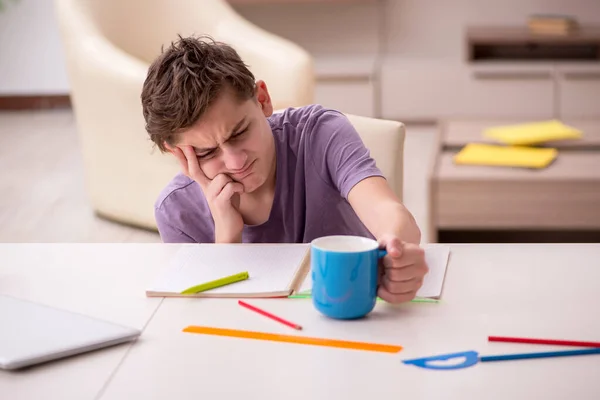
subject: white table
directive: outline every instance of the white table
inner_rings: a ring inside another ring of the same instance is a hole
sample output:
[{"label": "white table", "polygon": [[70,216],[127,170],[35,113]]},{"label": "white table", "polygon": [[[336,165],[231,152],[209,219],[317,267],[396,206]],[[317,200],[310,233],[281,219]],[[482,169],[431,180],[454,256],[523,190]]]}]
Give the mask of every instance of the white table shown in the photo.
[{"label": "white table", "polygon": [[[600,397],[600,355],[478,364],[468,369],[449,371],[426,370],[401,364],[403,359],[472,350],[487,354],[553,350],[559,347],[493,343],[486,342],[489,335],[560,338],[600,341],[600,245],[554,245],[453,245],[443,298],[439,304],[378,305],[370,317],[359,321],[334,321],[321,316],[313,309],[309,300],[267,299],[248,301],[305,326],[303,332],[297,332],[238,306],[235,300],[165,299],[152,317],[158,305],[156,299],[144,299],[143,290],[174,250],[173,245],[103,245],[99,251],[94,245],[52,247],[54,253],[59,254],[63,263],[48,263],[44,277],[63,293],[60,297],[41,282],[36,284],[36,276],[43,268],[22,265],[16,280],[10,278],[19,268],[0,265],[0,282],[8,276],[8,283],[0,284],[0,293],[20,294],[18,280],[41,291],[32,298],[140,327],[149,320],[142,336],[134,345],[77,357],[16,374],[0,372],[0,394],[26,394],[57,398],[146,399],[181,398],[241,399],[284,399],[329,398],[361,399],[379,396],[389,398],[510,399],[596,399]],[[386,354],[181,333],[182,328],[191,324],[404,345],[399,354]],[[113,253],[130,260],[117,266],[94,261],[77,272],[60,267],[75,248],[74,260],[85,260],[86,251],[110,259]],[[28,248],[24,245],[19,249],[0,248],[2,259],[17,259],[17,253]],[[107,285],[113,285],[114,291],[83,297],[83,293],[100,292]],[[95,276],[95,282],[84,280],[89,273]],[[75,391],[66,395],[64,383]],[[107,307],[119,304],[113,312]]]},{"label": "white table", "polygon": [[[144,290],[149,281],[176,250],[176,246],[136,244],[0,244],[0,294],[9,295],[89,315],[140,329],[146,326],[162,300],[145,298]],[[124,344],[107,349],[42,365],[19,371],[0,371],[0,399],[94,399],[101,390],[126,354],[131,344]],[[11,322],[1,320],[1,329]]]}]

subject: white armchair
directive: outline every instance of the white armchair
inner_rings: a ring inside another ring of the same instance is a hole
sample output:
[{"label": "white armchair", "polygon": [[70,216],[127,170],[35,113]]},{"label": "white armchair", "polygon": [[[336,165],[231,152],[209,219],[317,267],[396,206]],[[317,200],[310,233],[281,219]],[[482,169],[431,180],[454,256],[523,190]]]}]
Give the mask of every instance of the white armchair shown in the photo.
[{"label": "white armchair", "polygon": [[376,161],[377,165],[400,200],[403,200],[403,187],[405,128],[404,124],[400,122],[353,115],[351,114],[345,114],[356,130],[367,148],[369,149],[371,157]]},{"label": "white armchair", "polygon": [[233,10],[226,1],[218,0],[189,1],[185,0],[55,0],[57,14],[62,36],[71,88],[71,96],[83,157],[87,192],[96,213],[110,219],[155,230],[153,204],[160,191],[180,168],[173,158],[154,151],[144,127],[140,95],[149,64],[161,52],[161,47],[177,39],[177,35],[207,34],[234,47],[258,79],[265,79],[277,109],[313,103],[314,81],[313,62],[309,54],[298,46],[259,28],[244,19]]}]

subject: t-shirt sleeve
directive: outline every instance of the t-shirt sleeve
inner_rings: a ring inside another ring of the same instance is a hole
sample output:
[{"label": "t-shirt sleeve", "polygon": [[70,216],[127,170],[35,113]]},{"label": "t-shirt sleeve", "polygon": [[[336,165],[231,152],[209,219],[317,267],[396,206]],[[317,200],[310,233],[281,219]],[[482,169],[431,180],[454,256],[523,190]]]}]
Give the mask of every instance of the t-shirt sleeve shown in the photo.
[{"label": "t-shirt sleeve", "polygon": [[169,219],[163,209],[159,208],[155,208],[155,218],[157,226],[161,239],[162,243],[196,243],[196,241],[192,238],[176,227],[172,225],[169,221]]},{"label": "t-shirt sleeve", "polygon": [[314,163],[321,177],[335,186],[341,194],[346,199],[352,187],[362,180],[372,176],[383,176],[355,128],[344,114],[335,110],[321,109],[308,118],[305,128],[305,132],[308,136],[309,144],[308,149]]}]

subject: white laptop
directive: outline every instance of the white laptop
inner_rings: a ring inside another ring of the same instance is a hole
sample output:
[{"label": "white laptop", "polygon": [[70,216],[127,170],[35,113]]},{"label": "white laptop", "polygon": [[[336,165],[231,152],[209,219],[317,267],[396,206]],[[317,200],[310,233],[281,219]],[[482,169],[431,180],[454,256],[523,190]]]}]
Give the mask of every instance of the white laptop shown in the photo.
[{"label": "white laptop", "polygon": [[58,309],[8,296],[0,295],[0,369],[16,369],[98,349],[133,340],[140,335],[141,331],[72,312]]}]

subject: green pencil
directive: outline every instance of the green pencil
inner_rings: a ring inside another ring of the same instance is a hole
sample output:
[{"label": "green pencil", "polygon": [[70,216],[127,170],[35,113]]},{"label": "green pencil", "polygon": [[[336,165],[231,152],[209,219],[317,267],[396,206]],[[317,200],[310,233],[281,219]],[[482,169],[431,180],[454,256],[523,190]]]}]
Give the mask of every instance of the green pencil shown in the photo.
[{"label": "green pencil", "polygon": [[237,282],[248,279],[249,275],[247,271],[226,277],[225,277],[212,281],[193,286],[181,292],[181,294],[193,294],[216,288],[220,287]]},{"label": "green pencil", "polygon": [[[439,303],[439,300],[435,299],[425,298],[416,298],[412,300],[411,301],[411,302],[416,303]],[[300,294],[292,295],[288,296],[288,298],[295,299],[309,299],[311,298],[311,294],[303,293],[298,293]],[[378,297],[376,302],[380,302],[384,301],[382,299]]]}]

